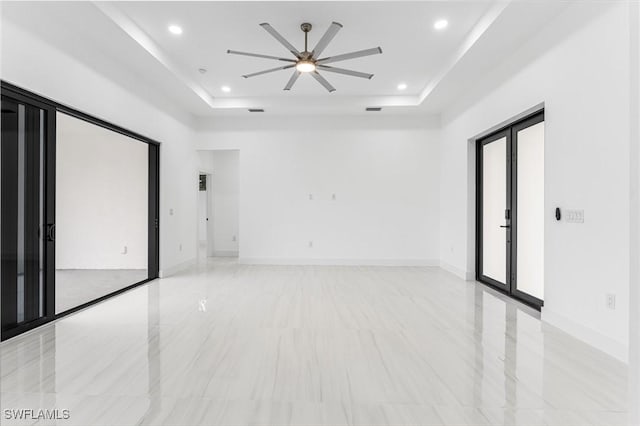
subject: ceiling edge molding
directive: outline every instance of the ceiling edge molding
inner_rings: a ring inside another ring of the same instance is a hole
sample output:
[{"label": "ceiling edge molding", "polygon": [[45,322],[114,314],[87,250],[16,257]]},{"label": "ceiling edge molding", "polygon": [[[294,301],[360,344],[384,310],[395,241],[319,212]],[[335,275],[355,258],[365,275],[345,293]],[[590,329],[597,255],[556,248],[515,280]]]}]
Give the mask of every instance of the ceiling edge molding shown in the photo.
[{"label": "ceiling edge molding", "polygon": [[418,104],[422,103],[442,81],[446,76],[471,49],[482,36],[508,7],[512,0],[497,0],[490,8],[479,20],[474,26],[456,52],[435,77],[429,81],[418,97]]},{"label": "ceiling edge molding", "polygon": [[184,73],[179,65],[178,65],[135,23],[130,18],[111,3],[103,2],[94,2],[95,7],[120,28],[161,64],[171,72],[201,99],[212,108],[216,108],[216,103],[213,97],[201,86]]}]

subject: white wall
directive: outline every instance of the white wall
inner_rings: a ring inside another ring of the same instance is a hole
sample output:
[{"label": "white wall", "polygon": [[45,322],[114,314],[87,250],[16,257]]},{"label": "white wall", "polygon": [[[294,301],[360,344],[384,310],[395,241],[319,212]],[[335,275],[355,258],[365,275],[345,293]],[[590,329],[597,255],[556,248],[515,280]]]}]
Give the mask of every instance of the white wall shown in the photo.
[{"label": "white wall", "polygon": [[[2,79],[75,108],[149,137],[162,143],[160,150],[160,266],[162,274],[166,275],[195,260],[196,256],[196,222],[193,218],[197,215],[197,158],[193,145],[193,133],[188,122],[166,112],[163,105],[151,103],[133,94],[122,86],[128,82],[114,81],[108,76],[82,62],[82,58],[62,51],[11,21],[2,19],[2,60],[0,75]],[[129,81],[143,81],[143,76],[129,75]]]},{"label": "white wall", "polygon": [[212,152],[212,162],[213,172],[210,184],[213,208],[213,244],[215,256],[238,256],[239,247],[239,150],[221,150]]},{"label": "white wall", "polygon": [[630,112],[630,182],[630,302],[629,329],[630,334],[629,349],[629,407],[631,407],[628,424],[640,424],[640,4],[636,3],[629,4],[630,14],[630,86],[631,92],[629,108]]},{"label": "white wall", "polygon": [[[628,5],[581,2],[570,7],[517,53],[496,69],[493,75],[478,79],[476,92],[443,114],[442,140],[440,256],[444,263],[463,273],[472,274],[474,269],[473,226],[473,179],[468,139],[541,102],[545,103],[545,304],[542,318],[624,360],[628,336],[629,225],[629,90],[629,60]],[[580,225],[556,222],[553,213],[555,206],[585,210],[585,223]],[[617,294],[616,310],[605,308],[606,293]]]},{"label": "white wall", "polygon": [[240,149],[240,259],[247,262],[283,263],[435,264],[438,258],[438,218],[439,164],[438,131],[434,122],[421,118],[401,118],[374,116],[360,117],[312,117],[300,118],[293,122],[285,118],[224,119],[202,123],[198,138],[198,149]]},{"label": "white wall", "polygon": [[62,113],[57,113],[56,125],[56,269],[147,269],[148,249],[148,145],[139,141]]}]

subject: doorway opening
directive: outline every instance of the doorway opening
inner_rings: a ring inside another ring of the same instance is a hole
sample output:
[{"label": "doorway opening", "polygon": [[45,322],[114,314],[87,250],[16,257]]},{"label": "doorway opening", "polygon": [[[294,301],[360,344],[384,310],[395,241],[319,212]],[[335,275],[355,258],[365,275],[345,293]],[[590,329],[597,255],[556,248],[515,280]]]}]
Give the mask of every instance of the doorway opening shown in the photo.
[{"label": "doorway opening", "polygon": [[538,309],[544,305],[544,111],[542,110],[477,140],[476,189],[476,280],[492,286],[521,301]]},{"label": "doorway opening", "polygon": [[198,209],[198,259],[205,259],[214,255],[213,236],[213,221],[210,217],[212,214],[212,198],[211,189],[212,175],[201,170],[199,174]]},{"label": "doorway opening", "polygon": [[198,214],[197,218],[198,228],[198,255],[199,259],[214,257],[234,258],[239,256],[239,150],[203,150],[198,152],[200,163],[200,168],[198,176]]}]

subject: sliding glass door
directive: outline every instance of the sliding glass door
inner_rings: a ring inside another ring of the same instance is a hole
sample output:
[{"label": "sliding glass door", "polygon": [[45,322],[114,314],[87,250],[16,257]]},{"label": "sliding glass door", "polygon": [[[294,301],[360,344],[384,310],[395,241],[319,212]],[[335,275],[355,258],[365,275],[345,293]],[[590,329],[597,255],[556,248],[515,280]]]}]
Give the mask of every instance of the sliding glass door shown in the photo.
[{"label": "sliding glass door", "polygon": [[56,313],[61,313],[149,278],[148,261],[149,148],[148,144],[59,111],[56,115],[56,194]]},{"label": "sliding glass door", "polygon": [[62,105],[6,83],[2,82],[1,108],[0,186],[1,204],[0,228],[1,264],[1,341],[158,277],[159,261],[159,144],[145,137]]},{"label": "sliding glass door", "polygon": [[53,315],[51,300],[54,292],[53,280],[49,272],[54,261],[54,247],[55,229],[53,215],[54,196],[52,175],[54,170],[47,160],[55,151],[54,142],[51,137],[54,125],[51,108],[20,96],[3,95],[1,99],[1,141],[0,154],[1,176],[1,248],[2,258],[0,274],[1,278],[2,338],[6,338],[25,330]]},{"label": "sliding glass door", "polygon": [[543,306],[544,290],[544,113],[540,112],[478,140],[477,161],[477,279],[501,290],[535,307]]}]

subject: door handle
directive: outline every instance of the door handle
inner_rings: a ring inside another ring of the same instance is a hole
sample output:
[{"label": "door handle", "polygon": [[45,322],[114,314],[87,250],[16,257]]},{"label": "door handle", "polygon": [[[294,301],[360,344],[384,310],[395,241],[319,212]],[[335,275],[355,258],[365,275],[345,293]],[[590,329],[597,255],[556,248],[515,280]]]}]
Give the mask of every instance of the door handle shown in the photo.
[{"label": "door handle", "polygon": [[55,242],[55,224],[48,224],[47,227],[47,241]]},{"label": "door handle", "polygon": [[504,228],[510,228],[510,225],[502,225],[499,227]]}]

